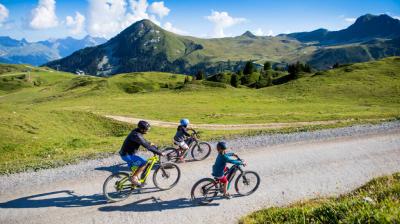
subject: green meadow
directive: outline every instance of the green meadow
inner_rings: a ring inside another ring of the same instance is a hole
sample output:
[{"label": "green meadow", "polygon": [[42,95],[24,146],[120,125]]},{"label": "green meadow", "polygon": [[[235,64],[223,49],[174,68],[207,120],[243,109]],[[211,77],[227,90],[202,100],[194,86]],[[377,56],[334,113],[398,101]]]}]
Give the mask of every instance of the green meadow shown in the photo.
[{"label": "green meadow", "polygon": [[[33,169],[46,168],[74,162],[83,159],[104,156],[117,151],[124,138],[134,126],[104,118],[104,115],[122,115],[147,119],[177,122],[180,118],[187,117],[194,123],[231,124],[337,120],[345,120],[340,125],[384,119],[397,119],[400,114],[400,57],[393,57],[377,61],[350,65],[331,70],[303,75],[298,79],[279,85],[258,89],[252,89],[245,87],[235,88],[225,84],[206,81],[195,81],[184,84],[185,75],[155,72],[120,74],[109,78],[81,76],[60,72],[45,68],[34,68],[23,65],[0,65],[0,173],[10,173]],[[257,130],[223,130],[217,131],[203,130],[203,138],[207,140],[242,135],[249,135],[263,132],[294,131],[299,129],[268,130]],[[175,130],[170,128],[154,127],[147,137],[153,142],[159,145],[169,145]],[[308,130],[323,127],[306,127],[300,130]]]}]

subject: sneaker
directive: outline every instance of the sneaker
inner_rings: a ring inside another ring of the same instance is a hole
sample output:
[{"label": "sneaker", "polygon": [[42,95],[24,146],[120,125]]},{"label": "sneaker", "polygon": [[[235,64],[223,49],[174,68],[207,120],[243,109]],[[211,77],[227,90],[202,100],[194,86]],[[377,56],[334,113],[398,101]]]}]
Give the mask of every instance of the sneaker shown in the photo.
[{"label": "sneaker", "polygon": [[226,194],[222,196],[226,199],[231,199],[233,197],[231,195],[227,193],[228,194]]}]

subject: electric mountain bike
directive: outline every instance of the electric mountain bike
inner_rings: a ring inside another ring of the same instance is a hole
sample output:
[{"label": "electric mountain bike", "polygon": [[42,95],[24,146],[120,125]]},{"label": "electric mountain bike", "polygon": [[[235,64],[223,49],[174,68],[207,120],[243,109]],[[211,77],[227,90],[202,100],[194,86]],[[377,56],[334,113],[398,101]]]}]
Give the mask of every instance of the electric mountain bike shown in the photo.
[{"label": "electric mountain bike", "polygon": [[[239,173],[234,183],[235,188],[236,192],[240,195],[245,196],[249,195],[253,193],[258,189],[260,182],[260,177],[256,172],[252,171],[245,171],[240,167],[244,165],[234,165],[223,174],[227,176],[228,182],[228,191],[238,171]],[[203,178],[194,184],[191,190],[191,198],[194,202],[199,204],[204,205],[211,203],[218,194],[223,192],[224,185],[216,178]],[[238,160],[242,161],[239,157]]]},{"label": "electric mountain bike", "polygon": [[164,157],[166,161],[176,162],[180,160],[180,158],[184,158],[188,155],[189,151],[190,151],[192,158],[197,161],[203,160],[207,158],[210,154],[211,152],[211,146],[208,142],[199,141],[200,137],[200,133],[195,131],[196,130],[191,130],[192,132],[190,136],[185,141],[189,148],[188,150],[183,149],[179,147],[177,150],[177,148],[169,147],[163,150],[166,156]]},{"label": "electric mountain bike", "polygon": [[121,172],[115,173],[109,176],[105,181],[103,185],[103,193],[106,198],[111,202],[121,201],[125,199],[133,193],[135,189],[139,189],[141,186],[145,185],[147,179],[151,171],[154,166],[156,167],[154,171],[152,179],[155,186],[161,190],[167,190],[173,188],[178,182],[180,178],[181,172],[179,168],[176,164],[168,162],[161,162],[158,155],[154,154],[154,156],[149,158],[147,161],[145,169],[141,175],[139,181],[141,184],[140,186],[136,186],[131,183],[131,177],[138,167],[136,166],[131,167],[132,173]]}]

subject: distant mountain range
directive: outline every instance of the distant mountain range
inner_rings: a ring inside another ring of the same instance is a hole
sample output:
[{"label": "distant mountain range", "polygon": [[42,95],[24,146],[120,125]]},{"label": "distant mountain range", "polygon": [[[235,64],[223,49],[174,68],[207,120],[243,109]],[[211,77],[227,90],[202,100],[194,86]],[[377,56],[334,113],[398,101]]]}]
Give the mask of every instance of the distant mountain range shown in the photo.
[{"label": "distant mountain range", "polygon": [[319,45],[334,45],[343,44],[354,43],[371,40],[371,39],[380,38],[390,39],[400,37],[400,21],[389,16],[384,14],[377,16],[368,14],[358,18],[352,25],[345,29],[337,31],[329,31],[325,29],[318,29],[314,31],[308,32],[304,32],[294,33],[286,35],[279,35],[290,37],[298,40],[302,42],[315,42]]},{"label": "distant mountain range", "polygon": [[48,62],[54,60],[62,58],[67,56],[76,51],[86,47],[90,47],[98,45],[103,43],[108,40],[101,38],[96,38],[88,36],[82,39],[76,39],[69,37],[62,39],[58,39],[35,42],[30,43],[24,39],[20,40],[16,40],[6,36],[0,36],[0,63],[21,64],[25,64],[40,65]]},{"label": "distant mountain range", "polygon": [[275,64],[284,65],[298,61],[310,63],[312,67],[319,69],[326,69],[337,63],[341,64],[368,61],[390,56],[400,55],[400,21],[387,15],[372,15],[368,14],[358,18],[355,23],[345,29],[337,31],[329,31],[325,29],[320,29],[313,31],[278,35],[277,37],[257,36],[248,31],[241,35],[236,37],[205,39],[174,34],[165,30],[148,20],[143,20],[135,23],[102,45],[82,49],[64,58],[44,64],[53,68],[71,72],[81,70],[88,74],[100,76],[107,76],[125,72],[146,71],[161,71],[192,74],[201,69],[210,74],[226,70],[234,70],[243,65],[243,61],[252,60],[259,64],[269,60]]}]

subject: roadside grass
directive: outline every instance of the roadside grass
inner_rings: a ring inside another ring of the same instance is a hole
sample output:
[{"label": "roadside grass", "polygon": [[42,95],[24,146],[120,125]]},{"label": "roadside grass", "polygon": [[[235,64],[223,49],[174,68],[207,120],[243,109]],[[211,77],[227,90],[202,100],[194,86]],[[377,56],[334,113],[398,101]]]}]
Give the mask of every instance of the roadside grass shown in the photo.
[{"label": "roadside grass", "polygon": [[244,224],[271,223],[400,223],[400,173],[396,173],[392,175],[376,178],[372,180],[363,186],[349,193],[339,197],[323,198],[296,203],[287,207],[274,207],[261,210],[248,215],[242,218],[239,223]]},{"label": "roadside grass", "polygon": [[[103,115],[122,115],[140,118],[178,122],[182,117],[188,117],[192,123],[230,124],[334,120],[344,120],[336,124],[305,127],[298,127],[275,130],[222,130],[218,131],[204,130],[203,135],[204,140],[230,138],[236,136],[314,130],[391,119],[400,118],[400,57],[393,57],[374,62],[356,64],[304,77],[284,84],[261,89],[235,88],[228,86],[213,86],[206,82],[198,81],[182,86],[185,76],[175,74],[154,72],[121,74],[109,78],[82,76],[78,76],[45,68],[32,68],[28,75],[25,66],[13,66],[0,76],[0,173],[11,173],[25,170],[52,167],[77,161],[83,158],[93,158],[117,152],[124,138],[133,126],[106,119]],[[176,129],[154,127],[148,138],[158,145],[169,145]]]}]

